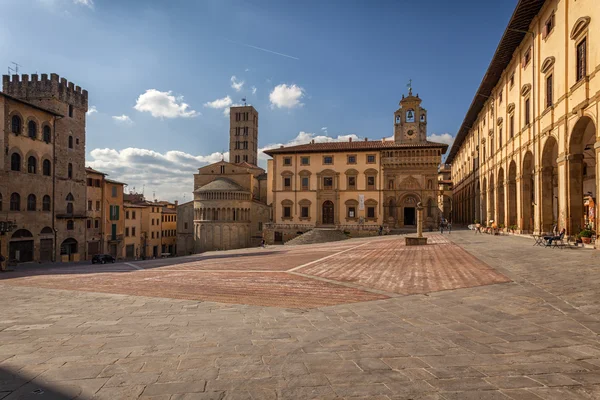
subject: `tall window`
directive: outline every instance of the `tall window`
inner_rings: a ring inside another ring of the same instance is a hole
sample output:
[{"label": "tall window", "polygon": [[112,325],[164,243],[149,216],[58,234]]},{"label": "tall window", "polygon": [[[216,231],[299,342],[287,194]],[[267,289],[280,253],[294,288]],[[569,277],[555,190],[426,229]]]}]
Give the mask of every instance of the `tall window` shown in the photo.
[{"label": "tall window", "polygon": [[51,199],[49,195],[45,195],[43,198],[42,205],[42,210],[45,211],[51,211]]},{"label": "tall window", "polygon": [[0,210],[1,212],[3,207],[2,206],[3,200],[1,192],[0,194]]},{"label": "tall window", "polygon": [[304,190],[309,190],[309,177],[305,176],[304,176],[302,177],[301,178],[301,189]]},{"label": "tall window", "polygon": [[72,220],[68,220],[67,223],[67,230],[74,230],[74,221]]},{"label": "tall window", "polygon": [[502,148],[503,142],[503,129],[501,125],[499,128],[499,132],[498,136],[499,142],[498,141],[499,147],[500,148]]},{"label": "tall window", "polygon": [[21,119],[19,116],[15,115],[14,115],[11,120],[11,131],[17,135],[19,135],[21,132]]},{"label": "tall window", "polygon": [[331,177],[324,177],[323,179],[323,183],[324,189],[333,189],[333,178]]},{"label": "tall window", "polygon": [[367,176],[367,190],[375,190],[375,177],[373,176]]},{"label": "tall window", "polygon": [[88,200],[88,202],[87,207],[88,211],[92,211],[93,202],[90,200]]},{"label": "tall window", "polygon": [[43,129],[43,141],[47,143],[49,143],[51,140],[51,130],[49,126],[47,124]]},{"label": "tall window", "polygon": [[514,136],[514,114],[511,114],[509,120],[509,133],[511,140]]},{"label": "tall window", "polygon": [[356,188],[356,177],[354,176],[348,176],[348,190],[355,190]]},{"label": "tall window", "polygon": [[553,75],[551,74],[547,76],[546,81],[546,107],[551,107],[553,104]]},{"label": "tall window", "polygon": [[29,121],[28,126],[28,136],[33,139],[35,139],[37,135],[36,136],[37,130],[37,126],[35,122],[33,121]]},{"label": "tall window", "polygon": [[28,172],[31,173],[35,174],[37,171],[37,161],[35,157],[31,156],[28,159]]},{"label": "tall window", "polygon": [[73,147],[73,138],[74,137],[70,136],[68,138],[68,147],[72,149]]},{"label": "tall window", "polygon": [[289,177],[284,177],[283,179],[283,183],[284,189],[289,190],[291,189],[291,178]]},{"label": "tall window", "polygon": [[525,111],[525,125],[529,125],[531,121],[530,120],[530,115],[531,117],[530,110],[530,98],[526,98],[524,106],[525,108],[524,113]]},{"label": "tall window", "polygon": [[584,38],[577,46],[577,63],[576,80],[579,81],[587,76],[587,38]]},{"label": "tall window", "polygon": [[113,198],[117,197],[117,188],[116,186],[112,186],[112,196]]},{"label": "tall window", "polygon": [[28,197],[27,202],[27,211],[36,211],[36,197],[34,194],[30,194]]},{"label": "tall window", "polygon": [[68,178],[71,179],[72,179],[73,175],[73,167],[71,163],[69,163],[68,166]]},{"label": "tall window", "polygon": [[10,210],[13,211],[20,211],[20,195],[17,193],[12,193],[10,199]]},{"label": "tall window", "polygon": [[17,153],[13,153],[11,156],[11,170],[14,171],[20,171],[21,169],[21,156]]},{"label": "tall window", "polygon": [[67,214],[73,214],[74,206],[73,208],[73,203],[70,202],[68,203],[67,204],[66,210]]},{"label": "tall window", "polygon": [[51,176],[51,164],[49,160],[44,160],[43,163],[43,175],[46,176]]},{"label": "tall window", "polygon": [[73,117],[73,106],[71,105],[69,105],[68,111],[69,117]]},{"label": "tall window", "polygon": [[283,217],[286,218],[291,218],[291,207],[287,206],[284,206],[283,209]]}]

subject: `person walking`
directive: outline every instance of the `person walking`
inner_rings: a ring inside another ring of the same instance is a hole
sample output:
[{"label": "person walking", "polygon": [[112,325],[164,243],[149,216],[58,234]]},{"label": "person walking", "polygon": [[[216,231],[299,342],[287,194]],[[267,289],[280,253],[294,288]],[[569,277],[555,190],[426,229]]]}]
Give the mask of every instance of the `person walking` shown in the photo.
[{"label": "person walking", "polygon": [[452,223],[449,221],[447,224],[448,235],[449,233],[450,235],[452,228]]},{"label": "person walking", "polygon": [[378,231],[379,236],[381,236],[383,233],[383,227],[381,224]]},{"label": "person walking", "polygon": [[445,225],[445,220],[442,218],[440,222],[440,233],[443,234]]}]

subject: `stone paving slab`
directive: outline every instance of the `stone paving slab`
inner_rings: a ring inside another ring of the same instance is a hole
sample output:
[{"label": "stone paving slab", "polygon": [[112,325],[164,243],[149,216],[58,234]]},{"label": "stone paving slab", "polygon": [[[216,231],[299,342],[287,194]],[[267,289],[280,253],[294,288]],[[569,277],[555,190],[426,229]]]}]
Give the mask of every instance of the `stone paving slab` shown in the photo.
[{"label": "stone paving slab", "polygon": [[[600,272],[593,262],[596,256],[592,251],[554,251],[550,261],[544,253],[532,253],[528,242],[518,238],[477,238],[478,243],[472,243],[472,232],[452,232],[452,240],[464,244],[474,255],[512,280],[512,282],[307,309],[294,309],[20,286],[0,282],[0,291],[5,301],[0,302],[0,394],[11,399],[270,399],[423,399],[431,400],[466,399],[600,399],[600,336],[592,328],[597,321],[597,294],[590,293]],[[585,265],[585,278],[573,292],[564,289],[573,279],[567,265]],[[498,250],[509,245],[511,252],[497,258]],[[32,393],[40,388],[46,392],[45,397]],[[154,277],[152,273],[142,271],[139,276]]]}]

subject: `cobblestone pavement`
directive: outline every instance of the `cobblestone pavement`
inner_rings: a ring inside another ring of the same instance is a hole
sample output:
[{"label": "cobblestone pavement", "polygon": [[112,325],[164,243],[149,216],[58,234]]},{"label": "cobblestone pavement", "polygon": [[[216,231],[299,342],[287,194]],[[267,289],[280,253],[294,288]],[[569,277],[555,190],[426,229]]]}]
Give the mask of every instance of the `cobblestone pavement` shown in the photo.
[{"label": "cobblestone pavement", "polygon": [[[592,250],[558,250],[532,247],[529,240],[517,237],[474,236],[471,231],[452,232],[450,238],[482,261],[513,281],[504,283],[410,295],[397,295],[384,299],[308,309],[269,307],[19,286],[0,282],[0,398],[11,399],[278,399],[478,399],[600,399],[599,253]],[[120,275],[138,275],[152,281],[152,270]],[[341,269],[334,277],[345,278]],[[369,276],[360,274],[360,284]]]},{"label": "cobblestone pavement", "polygon": [[104,265],[80,265],[63,267],[24,269],[8,277],[7,284],[50,288],[195,300],[204,300],[251,305],[308,308],[383,299],[403,294],[413,294],[507,282],[508,278],[498,273],[441,235],[431,234],[430,239],[431,245],[419,248],[405,246],[403,237],[395,236],[358,239],[326,244],[302,246],[278,246],[265,249],[238,250],[233,252],[214,252],[199,256],[176,259]]}]

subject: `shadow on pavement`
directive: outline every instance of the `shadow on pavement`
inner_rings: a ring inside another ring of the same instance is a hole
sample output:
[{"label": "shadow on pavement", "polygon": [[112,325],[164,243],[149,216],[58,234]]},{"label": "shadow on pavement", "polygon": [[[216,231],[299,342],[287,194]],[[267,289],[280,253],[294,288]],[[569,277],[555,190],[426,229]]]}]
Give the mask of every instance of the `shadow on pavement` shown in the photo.
[{"label": "shadow on pavement", "polygon": [[23,400],[61,400],[72,399],[80,395],[81,389],[77,386],[71,385],[64,389],[53,388],[51,383],[32,382],[30,378],[13,371],[9,369],[0,367],[0,398],[16,399]]},{"label": "shadow on pavement", "polygon": [[0,274],[0,281],[5,280],[30,276],[51,275],[88,274],[115,273],[122,273],[137,272],[128,263],[133,264],[144,270],[149,270],[169,266],[174,266],[191,262],[198,262],[210,260],[223,260],[247,257],[267,256],[287,252],[279,250],[280,251],[264,251],[252,253],[245,253],[198,255],[168,258],[163,258],[148,260],[126,261],[122,261],[111,264],[93,264],[90,262],[83,262],[63,264],[23,264],[13,267],[11,271],[6,271]]}]

